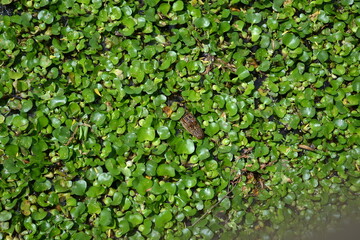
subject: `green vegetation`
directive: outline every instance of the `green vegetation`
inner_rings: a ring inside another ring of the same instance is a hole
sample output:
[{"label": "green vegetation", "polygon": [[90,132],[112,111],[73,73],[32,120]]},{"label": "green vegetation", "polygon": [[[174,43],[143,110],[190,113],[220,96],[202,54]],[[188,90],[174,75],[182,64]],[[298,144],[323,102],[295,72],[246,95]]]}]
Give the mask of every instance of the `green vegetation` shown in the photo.
[{"label": "green vegetation", "polygon": [[[294,235],[303,236],[305,230],[297,230],[295,216],[306,226],[329,220],[329,216],[321,213],[328,211],[333,215],[341,214],[349,201],[358,201],[360,189],[360,15],[360,2],[352,0],[288,0],[262,1],[236,0],[147,0],[141,1],[101,0],[0,0],[0,171],[0,239],[198,239],[211,239],[215,236],[225,239],[259,234],[265,238],[286,236],[281,226],[285,223],[296,228],[290,230]],[[199,141],[182,127],[180,120],[187,110],[195,115],[206,136]],[[162,110],[166,105],[172,112],[169,117]]]}]

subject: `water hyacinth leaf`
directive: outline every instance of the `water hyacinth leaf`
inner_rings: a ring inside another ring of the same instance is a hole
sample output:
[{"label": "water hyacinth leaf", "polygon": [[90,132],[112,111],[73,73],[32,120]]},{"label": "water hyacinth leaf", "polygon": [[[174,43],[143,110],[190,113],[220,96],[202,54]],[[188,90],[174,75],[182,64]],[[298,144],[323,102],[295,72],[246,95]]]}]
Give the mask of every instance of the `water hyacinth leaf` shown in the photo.
[{"label": "water hyacinth leaf", "polygon": [[200,199],[205,200],[209,200],[214,198],[215,193],[213,189],[214,188],[208,187],[206,188],[202,188],[199,193]]},{"label": "water hyacinth leaf", "polygon": [[110,187],[113,182],[113,176],[111,174],[107,173],[100,173],[98,176],[98,180],[99,184],[106,185],[104,186]]},{"label": "water hyacinth leaf", "polygon": [[157,175],[160,176],[165,176],[174,177],[175,175],[175,169],[171,166],[168,164],[162,164],[157,167]]},{"label": "water hyacinth leaf", "polygon": [[134,213],[128,216],[128,222],[134,227],[140,225],[143,221],[144,220],[143,216],[139,213]]},{"label": "water hyacinth leaf", "polygon": [[220,128],[219,124],[217,122],[213,122],[209,124],[210,125],[206,127],[205,132],[206,134],[210,136],[214,136],[218,131],[219,133]]},{"label": "water hyacinth leaf", "polygon": [[28,127],[29,123],[29,121],[25,118],[19,115],[18,115],[14,117],[12,121],[13,126],[20,130],[20,131],[24,130]]},{"label": "water hyacinth leaf", "polygon": [[239,79],[242,80],[243,80],[250,76],[250,72],[248,70],[245,66],[241,66],[236,70],[236,74],[238,74]]},{"label": "water hyacinth leaf", "polygon": [[166,223],[167,223],[172,220],[173,216],[171,212],[169,210],[165,210],[165,211],[160,212],[160,214],[155,217],[155,227],[158,229],[164,228]]},{"label": "water hyacinth leaf", "polygon": [[300,43],[300,39],[298,37],[291,33],[285,33],[282,38],[283,43],[288,47],[292,49],[294,49],[298,47]]},{"label": "water hyacinth leaf", "polygon": [[315,108],[311,107],[304,107],[306,108],[302,108],[300,111],[300,112],[303,117],[312,118],[316,115],[316,111]]},{"label": "water hyacinth leaf", "polygon": [[137,134],[137,137],[138,141],[142,142],[147,141],[153,141],[155,138],[155,130],[151,127],[143,127],[141,128],[140,128]]},{"label": "water hyacinth leaf", "polygon": [[58,96],[53,98],[52,98],[49,103],[49,107],[52,109],[66,104],[67,103],[67,99],[66,96]]},{"label": "water hyacinth leaf", "polygon": [[95,123],[97,126],[101,126],[105,123],[106,119],[106,115],[102,113],[98,112],[93,112],[95,113],[91,114],[91,119],[90,117],[91,122]]},{"label": "water hyacinth leaf", "polygon": [[12,217],[12,213],[8,211],[4,210],[6,211],[1,211],[0,214],[0,222],[4,222],[10,220]]},{"label": "water hyacinth leaf", "polygon": [[335,126],[336,126],[340,129],[344,130],[346,129],[348,124],[347,123],[344,119],[336,119],[334,122]]},{"label": "water hyacinth leaf", "polygon": [[157,130],[158,136],[159,134],[160,139],[168,139],[171,135],[170,131],[169,131],[168,127],[164,126],[160,126]]},{"label": "water hyacinth leaf", "polygon": [[236,115],[236,114],[238,110],[238,108],[236,102],[232,101],[227,101],[226,104],[226,108],[229,114],[229,116],[233,116]]},{"label": "water hyacinth leaf", "polygon": [[43,192],[50,189],[52,185],[50,181],[48,180],[43,181],[39,180],[37,180],[34,184],[34,191],[39,192]]},{"label": "water hyacinth leaf", "polygon": [[192,154],[195,150],[195,146],[193,140],[189,139],[183,140],[184,139],[180,139],[177,143],[175,147],[175,151],[179,154]]},{"label": "water hyacinth leaf", "polygon": [[61,127],[58,128],[54,130],[52,134],[53,134],[53,137],[61,143],[66,143],[70,137],[70,130],[66,127],[61,126]]},{"label": "water hyacinth leaf", "polygon": [[205,147],[199,147],[201,148],[197,148],[196,151],[197,154],[200,161],[204,160],[210,157],[210,151]]},{"label": "water hyacinth leaf", "polygon": [[73,185],[71,189],[73,194],[77,195],[82,196],[85,194],[87,186],[87,182],[84,180],[77,180],[79,181],[73,182]]},{"label": "water hyacinth leaf", "polygon": [[183,181],[186,187],[189,188],[195,187],[197,183],[197,181],[196,177],[192,176],[184,176]]},{"label": "water hyacinth leaf", "polygon": [[145,195],[148,190],[152,187],[153,183],[150,179],[141,176],[136,179],[136,182],[134,182],[134,186],[138,193],[142,195]]},{"label": "water hyacinth leaf", "polygon": [[211,22],[210,21],[208,18],[204,17],[200,17],[200,18],[195,19],[194,24],[196,27],[201,28],[205,28],[209,27]]},{"label": "water hyacinth leaf", "polygon": [[24,112],[29,112],[33,107],[33,102],[30,100],[22,100],[22,106],[21,111]]},{"label": "water hyacinth leaf", "polygon": [[184,6],[184,5],[183,1],[179,0],[173,3],[173,9],[175,12],[183,10]]},{"label": "water hyacinth leaf", "polygon": [[99,222],[101,226],[108,226],[112,224],[113,220],[112,215],[112,211],[108,208],[104,208],[101,212],[99,218]]},{"label": "water hyacinth leaf", "polygon": [[119,220],[118,227],[120,231],[120,235],[121,233],[122,235],[128,232],[129,230],[130,232],[130,226],[128,221],[124,219],[120,221]]},{"label": "water hyacinth leaf", "polygon": [[51,24],[53,22],[54,18],[53,14],[47,10],[41,10],[38,15],[38,19],[45,22],[47,24]]},{"label": "water hyacinth leaf", "polygon": [[93,90],[88,88],[87,88],[83,90],[82,93],[83,98],[85,102],[86,103],[90,103],[94,101],[95,101],[95,95]]}]

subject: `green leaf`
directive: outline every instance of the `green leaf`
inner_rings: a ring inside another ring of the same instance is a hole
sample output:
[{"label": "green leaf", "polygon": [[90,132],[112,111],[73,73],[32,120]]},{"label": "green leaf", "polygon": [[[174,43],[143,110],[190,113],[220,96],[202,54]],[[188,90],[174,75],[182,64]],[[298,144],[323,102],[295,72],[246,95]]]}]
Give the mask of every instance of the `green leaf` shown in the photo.
[{"label": "green leaf", "polygon": [[128,221],[124,219],[120,221],[119,220],[118,227],[118,228],[120,232],[120,234],[124,234],[128,232],[129,230],[130,232],[130,226]]},{"label": "green leaf", "polygon": [[175,169],[171,166],[168,164],[162,164],[157,167],[157,175],[160,176],[165,176],[174,177],[175,175]]},{"label": "green leaf", "polygon": [[46,23],[47,24],[51,24],[53,22],[54,18],[52,13],[47,10],[41,10],[38,15],[38,19]]},{"label": "green leaf", "polygon": [[75,182],[74,182],[72,187],[71,189],[72,193],[76,195],[83,196],[85,194],[87,186],[87,182],[84,180],[79,180]]},{"label": "green leaf", "polygon": [[204,160],[210,157],[211,156],[208,148],[206,147],[199,147],[201,148],[197,148],[196,152],[200,161]]},{"label": "green leaf", "polygon": [[[9,159],[5,159],[3,163],[4,168],[10,173],[15,173],[19,172],[21,168],[20,166],[21,166],[18,161],[10,158]],[[17,151],[12,154],[6,153],[10,156],[16,156],[17,152]]]},{"label": "green leaf", "polygon": [[88,88],[87,88],[83,90],[82,93],[83,98],[85,102],[86,103],[90,103],[94,101],[95,101],[95,95],[93,90]]},{"label": "green leaf", "polygon": [[205,200],[209,200],[214,198],[215,193],[213,189],[213,188],[208,187],[206,188],[202,188],[199,193],[200,199]]},{"label": "green leaf", "polygon": [[66,127],[61,126],[61,127],[58,128],[54,130],[52,134],[53,134],[53,137],[61,143],[66,143],[70,137],[70,130]]},{"label": "green leaf", "polygon": [[180,139],[176,142],[175,149],[175,151],[179,154],[192,154],[195,150],[195,146],[193,140],[189,139],[186,140]]},{"label": "green leaf", "polygon": [[144,195],[145,195],[147,191],[151,188],[153,184],[152,180],[149,179],[142,176],[138,177],[134,183],[133,183],[135,188],[139,194]]},{"label": "green leaf", "polygon": [[29,121],[25,118],[21,117],[23,116],[18,115],[13,118],[12,123],[15,127],[22,131],[26,129],[28,127],[29,123]]},{"label": "green leaf", "polygon": [[111,174],[107,173],[100,173],[98,176],[98,180],[99,184],[106,185],[104,186],[110,187],[112,185],[113,181],[113,176]]},{"label": "green leaf", "polygon": [[49,105],[50,109],[54,109],[55,108],[66,104],[67,103],[67,99],[66,96],[57,96],[50,100]]},{"label": "green leaf", "polygon": [[239,79],[242,80],[243,80],[250,76],[250,72],[248,70],[245,66],[242,66],[238,67],[238,68],[236,72],[236,74],[238,74]]},{"label": "green leaf", "polygon": [[157,130],[158,136],[159,134],[160,139],[165,140],[163,139],[168,139],[171,135],[170,131],[169,131],[168,127],[164,126],[160,126]]},{"label": "green leaf", "polygon": [[50,189],[52,185],[50,181],[48,180],[42,181],[44,180],[37,180],[36,182],[35,180],[34,187],[34,191],[38,192],[42,192],[46,191]]},{"label": "green leaf", "polygon": [[166,211],[159,212],[161,213],[155,217],[155,226],[157,229],[161,229],[165,227],[165,224],[171,221],[173,216],[172,217],[172,213],[168,210],[164,210]]},{"label": "green leaf", "polygon": [[110,208],[104,208],[101,212],[99,218],[99,222],[101,226],[108,226],[112,224],[113,220],[112,216],[112,212]]},{"label": "green leaf", "polygon": [[151,127],[141,127],[138,132],[137,135],[137,137],[138,141],[142,142],[147,141],[153,141],[155,138],[155,130]]},{"label": "green leaf", "polygon": [[12,213],[10,212],[5,210],[5,211],[0,212],[0,222],[4,222],[10,220],[12,217]]},{"label": "green leaf", "polygon": [[186,187],[189,188],[195,187],[197,183],[197,181],[196,177],[192,176],[183,176],[183,178],[182,179]]},{"label": "green leaf", "polygon": [[208,18],[204,17],[200,17],[200,18],[195,19],[194,24],[197,28],[206,28],[210,26],[210,22]]},{"label": "green leaf", "polygon": [[291,33],[285,33],[282,38],[283,43],[288,47],[291,49],[294,49],[298,47],[300,43],[300,39],[293,34]]},{"label": "green leaf", "polygon": [[97,126],[101,126],[104,125],[104,124],[106,120],[106,115],[102,113],[98,112],[95,112],[91,114],[91,119],[90,117],[91,122],[95,123]]},{"label": "green leaf", "polygon": [[184,5],[183,1],[179,0],[175,2],[174,1],[173,8],[173,9],[175,12],[183,10],[184,6]]},{"label": "green leaf", "polygon": [[238,109],[237,105],[235,101],[227,101],[226,104],[226,108],[230,117],[236,115],[238,111]]},{"label": "green leaf", "polygon": [[215,135],[215,134],[219,132],[220,128],[219,124],[217,122],[213,122],[209,124],[210,125],[205,128],[205,133],[211,137]]},{"label": "green leaf", "polygon": [[146,4],[150,6],[151,7],[155,7],[160,1],[161,0],[145,0]]},{"label": "green leaf", "polygon": [[316,111],[314,107],[304,107],[306,108],[302,108],[300,111],[300,112],[303,117],[312,118],[316,115]]},{"label": "green leaf", "polygon": [[141,224],[141,222],[142,224],[144,219],[143,216],[139,213],[132,213],[134,214],[130,214],[128,217],[128,222],[134,227],[135,227]]}]

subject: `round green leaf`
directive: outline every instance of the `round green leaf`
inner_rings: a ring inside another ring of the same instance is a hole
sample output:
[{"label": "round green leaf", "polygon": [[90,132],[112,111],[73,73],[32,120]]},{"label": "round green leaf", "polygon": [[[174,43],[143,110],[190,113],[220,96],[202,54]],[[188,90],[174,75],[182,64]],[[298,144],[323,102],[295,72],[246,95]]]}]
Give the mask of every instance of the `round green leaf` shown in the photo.
[{"label": "round green leaf", "polygon": [[143,217],[140,213],[134,213],[128,216],[128,222],[134,227],[140,225],[143,221],[144,218]]},{"label": "round green leaf", "polygon": [[52,13],[47,10],[41,10],[38,15],[38,19],[46,23],[47,24],[51,24],[53,22],[54,18]]},{"label": "round green leaf", "polygon": [[66,96],[58,96],[53,98],[52,98],[49,103],[49,107],[52,109],[53,109],[60,106],[65,105],[67,103],[67,99]]},{"label": "round green leaf", "polygon": [[62,143],[66,143],[70,137],[70,130],[66,127],[61,126],[61,127],[58,128],[53,131],[53,135],[55,139]]},{"label": "round green leaf", "polygon": [[171,166],[168,164],[162,164],[157,167],[157,175],[160,176],[165,176],[174,177],[175,175],[175,169]]},{"label": "round green leaf", "polygon": [[93,90],[88,88],[86,90],[85,88],[82,92],[82,95],[85,102],[86,103],[90,103],[94,101],[95,99],[95,95]]},{"label": "round green leaf", "polygon": [[169,131],[168,127],[164,126],[160,126],[157,130],[158,136],[159,134],[160,139],[165,140],[163,139],[168,139],[171,135],[170,131]]},{"label": "round green leaf", "polygon": [[208,18],[203,17],[195,19],[194,24],[197,28],[206,28],[210,26],[210,22]]},{"label": "round green leaf", "polygon": [[155,217],[155,227],[159,229],[160,228],[164,228],[166,223],[169,223],[167,222],[171,221],[172,217],[173,217],[171,212],[168,210],[164,210],[166,211],[163,211],[158,215]]},{"label": "round green leaf", "polygon": [[173,9],[175,12],[183,10],[184,6],[184,5],[183,1],[177,0],[179,1],[176,1],[173,5]]},{"label": "round green leaf", "polygon": [[213,189],[213,188],[208,187],[206,188],[202,188],[199,193],[200,199],[205,200],[209,200],[213,198],[215,193]]},{"label": "round green leaf", "polygon": [[151,188],[153,184],[152,180],[149,179],[142,176],[139,176],[134,183],[134,186],[138,193],[142,195],[145,195],[147,191]]},{"label": "round green leaf", "polygon": [[294,49],[298,47],[300,43],[300,39],[298,37],[291,33],[285,33],[282,38],[283,43],[288,47],[292,49]]},{"label": "round green leaf", "polygon": [[192,154],[195,150],[195,146],[193,140],[189,139],[185,140],[182,139],[178,141],[175,147],[175,151],[179,154]]},{"label": "round green leaf", "polygon": [[313,107],[304,107],[306,108],[302,108],[300,111],[301,115],[304,117],[313,118],[315,116],[316,112],[315,108]]},{"label": "round green leaf", "polygon": [[72,187],[71,189],[73,194],[77,195],[82,196],[84,195],[87,187],[87,182],[84,180],[79,180],[75,182],[74,182]]},{"label": "round green leaf", "polygon": [[137,134],[138,141],[142,142],[147,141],[153,141],[155,138],[155,130],[151,127],[144,127],[140,128]]},{"label": "round green leaf", "polygon": [[12,213],[10,212],[5,210],[5,211],[0,212],[0,222],[4,222],[10,220],[12,217]]},{"label": "round green leaf", "polygon": [[90,120],[98,126],[102,126],[105,122],[106,118],[106,115],[102,113],[98,112],[94,112],[91,116]]},{"label": "round green leaf", "polygon": [[112,224],[113,219],[112,218],[112,213],[111,209],[107,208],[104,208],[101,212],[99,218],[99,222],[101,226],[110,226],[108,225]]}]

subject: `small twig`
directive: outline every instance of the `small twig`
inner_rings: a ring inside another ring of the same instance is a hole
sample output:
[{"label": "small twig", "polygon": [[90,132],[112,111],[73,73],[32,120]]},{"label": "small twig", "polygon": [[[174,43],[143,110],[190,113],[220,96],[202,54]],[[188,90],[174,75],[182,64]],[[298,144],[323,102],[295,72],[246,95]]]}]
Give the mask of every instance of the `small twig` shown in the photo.
[{"label": "small twig", "polygon": [[74,138],[76,133],[77,133],[78,127],[79,129],[80,124],[78,124],[75,129],[71,136],[65,145],[66,146],[68,146]]},{"label": "small twig", "polygon": [[215,204],[208,209],[197,221],[190,226],[193,227],[199,222],[207,216],[212,210],[213,209],[217,206],[234,190],[237,185],[238,181],[233,187],[232,189],[227,192],[225,196],[224,196]]},{"label": "small twig", "polygon": [[312,147],[302,144],[299,144],[298,147],[305,150],[311,151],[315,151],[316,149]]},{"label": "small twig", "polygon": [[77,132],[79,127],[81,126],[85,126],[90,127],[90,125],[85,123],[79,123],[75,128],[75,129],[68,141],[65,145],[66,146],[68,146],[74,138]]}]

